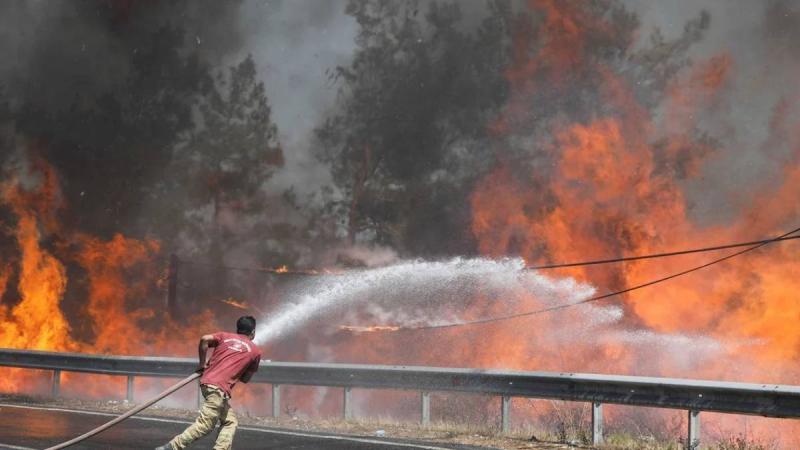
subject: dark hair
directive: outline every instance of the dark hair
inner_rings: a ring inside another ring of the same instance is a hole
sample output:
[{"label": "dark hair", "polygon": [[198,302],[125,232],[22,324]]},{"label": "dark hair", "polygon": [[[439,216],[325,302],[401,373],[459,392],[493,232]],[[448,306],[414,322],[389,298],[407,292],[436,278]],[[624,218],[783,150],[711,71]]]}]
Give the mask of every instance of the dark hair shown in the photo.
[{"label": "dark hair", "polygon": [[252,316],[241,316],[237,321],[236,326],[237,330],[237,334],[248,335],[254,331],[256,327],[256,319]]}]

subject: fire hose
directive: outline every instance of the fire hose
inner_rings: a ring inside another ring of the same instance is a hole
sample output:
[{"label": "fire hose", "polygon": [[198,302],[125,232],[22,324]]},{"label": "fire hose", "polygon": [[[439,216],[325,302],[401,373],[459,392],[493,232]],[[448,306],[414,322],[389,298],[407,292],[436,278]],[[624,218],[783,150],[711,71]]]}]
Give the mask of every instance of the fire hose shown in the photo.
[{"label": "fire hose", "polygon": [[183,379],[151,399],[133,409],[110,421],[94,429],[75,438],[57,445],[48,448],[45,450],[56,450],[65,448],[74,445],[95,435],[110,428],[149,407],[159,401],[170,395],[181,388],[200,377],[200,372],[198,371]]}]

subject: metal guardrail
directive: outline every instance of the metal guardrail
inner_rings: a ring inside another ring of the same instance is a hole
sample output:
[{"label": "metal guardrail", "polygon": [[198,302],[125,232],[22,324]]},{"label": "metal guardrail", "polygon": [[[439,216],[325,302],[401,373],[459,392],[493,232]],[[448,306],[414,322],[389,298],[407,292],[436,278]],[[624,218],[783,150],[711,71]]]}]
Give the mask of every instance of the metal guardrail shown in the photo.
[{"label": "metal guardrail", "polygon": [[[423,424],[430,424],[430,392],[467,392],[501,397],[501,421],[503,431],[509,431],[510,405],[512,396],[585,402],[592,403],[592,435],[594,444],[603,443],[603,418],[602,407],[603,403],[688,410],[688,447],[695,448],[699,445],[700,435],[699,412],[706,411],[786,418],[800,418],[800,387],[794,386],[722,382],[664,378],[542,372],[523,372],[402,366],[263,362],[251,382],[273,384],[272,412],[275,417],[280,416],[280,385],[298,385],[342,387],[344,395],[343,413],[346,419],[353,417],[351,392],[352,388],[414,390],[421,392],[421,415]],[[59,396],[61,371],[68,371],[127,376],[127,400],[133,401],[133,377],[183,377],[197,367],[196,359],[178,358],[109,356],[0,349],[0,366],[53,370],[53,396]]]}]

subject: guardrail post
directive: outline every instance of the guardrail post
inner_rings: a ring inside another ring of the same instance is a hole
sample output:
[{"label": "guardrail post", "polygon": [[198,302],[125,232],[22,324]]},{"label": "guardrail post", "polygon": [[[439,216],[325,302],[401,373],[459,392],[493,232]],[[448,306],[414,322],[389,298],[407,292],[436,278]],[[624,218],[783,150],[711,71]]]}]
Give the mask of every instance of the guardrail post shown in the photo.
[{"label": "guardrail post", "polygon": [[134,390],[134,376],[132,375],[128,375],[127,377],[127,381],[126,400],[129,402],[133,402]]},{"label": "guardrail post", "polygon": [[503,433],[506,433],[510,431],[510,409],[511,397],[507,396],[502,396],[501,407],[501,428]]},{"label": "guardrail post", "polygon": [[280,385],[276,384],[272,384],[272,415],[275,419],[280,417]]},{"label": "guardrail post", "polygon": [[58,369],[53,370],[52,383],[51,395],[55,398],[60,396],[60,383],[61,371],[62,370]]},{"label": "guardrail post", "polygon": [[344,387],[343,406],[343,415],[345,420],[349,420],[353,418],[352,403],[352,398],[351,387]]},{"label": "guardrail post", "polygon": [[423,426],[430,426],[430,393],[423,391],[421,394],[421,422]]},{"label": "guardrail post", "polygon": [[699,417],[700,411],[694,410],[688,410],[688,430],[687,449],[692,450],[699,449],[700,441],[700,421]]},{"label": "guardrail post", "polygon": [[593,445],[599,445],[603,443],[603,420],[602,403],[598,402],[592,402],[592,441]]}]

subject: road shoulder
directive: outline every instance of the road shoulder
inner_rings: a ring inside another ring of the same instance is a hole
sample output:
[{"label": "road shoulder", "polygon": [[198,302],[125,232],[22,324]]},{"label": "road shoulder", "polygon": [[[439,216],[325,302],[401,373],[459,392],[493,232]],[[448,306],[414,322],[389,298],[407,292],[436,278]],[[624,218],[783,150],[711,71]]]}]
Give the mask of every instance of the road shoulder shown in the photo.
[{"label": "road shoulder", "polygon": [[[497,439],[467,432],[457,433],[432,427],[424,427],[401,424],[380,423],[376,421],[357,421],[329,420],[304,421],[290,418],[278,419],[247,416],[240,416],[239,421],[242,429],[288,435],[380,444],[388,443],[426,450],[452,449],[459,450],[487,450],[511,448],[555,448],[555,446],[524,446],[517,438],[498,446],[493,444]],[[54,399],[13,395],[0,395],[0,409],[17,407],[81,413],[111,417],[123,413],[136,405],[130,403],[114,401],[90,401],[71,399]],[[194,419],[197,412],[176,408],[151,407],[136,417],[141,420],[170,422],[175,423],[187,423]]]}]

